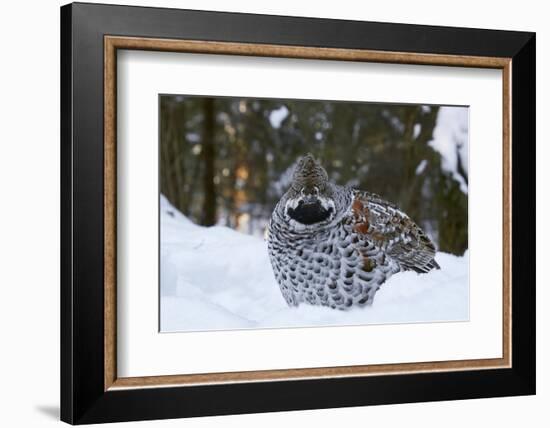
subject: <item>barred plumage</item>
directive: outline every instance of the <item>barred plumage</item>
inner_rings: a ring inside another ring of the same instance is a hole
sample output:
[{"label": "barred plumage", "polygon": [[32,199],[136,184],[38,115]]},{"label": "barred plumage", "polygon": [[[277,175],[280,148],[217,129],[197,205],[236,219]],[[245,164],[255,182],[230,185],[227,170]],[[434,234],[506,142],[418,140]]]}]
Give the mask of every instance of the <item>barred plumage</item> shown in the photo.
[{"label": "barred plumage", "polygon": [[274,273],[286,302],[291,306],[307,303],[341,309],[372,304],[375,293],[391,275],[400,271],[411,270],[422,273],[439,267],[434,258],[436,249],[429,237],[404,213],[396,206],[371,193],[337,185],[328,181],[327,173],[313,155],[309,154],[299,160],[295,169],[291,186],[274,209],[269,227],[268,249]]}]

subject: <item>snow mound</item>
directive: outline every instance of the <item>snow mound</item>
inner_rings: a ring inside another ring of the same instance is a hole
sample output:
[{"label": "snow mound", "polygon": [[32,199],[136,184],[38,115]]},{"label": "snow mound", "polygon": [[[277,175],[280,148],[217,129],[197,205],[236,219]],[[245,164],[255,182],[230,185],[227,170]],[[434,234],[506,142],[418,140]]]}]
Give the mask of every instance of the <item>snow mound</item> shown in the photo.
[{"label": "snow mound", "polygon": [[221,226],[207,227],[197,226],[176,210],[165,198],[161,196],[160,322],[162,332],[264,328],[393,323],[464,321],[468,319],[468,254],[459,257],[439,252],[436,258],[442,269],[421,275],[411,272],[398,273],[385,283],[376,295],[372,306],[343,311],[303,304],[296,308],[288,307],[281,294],[272,272],[265,241]]}]

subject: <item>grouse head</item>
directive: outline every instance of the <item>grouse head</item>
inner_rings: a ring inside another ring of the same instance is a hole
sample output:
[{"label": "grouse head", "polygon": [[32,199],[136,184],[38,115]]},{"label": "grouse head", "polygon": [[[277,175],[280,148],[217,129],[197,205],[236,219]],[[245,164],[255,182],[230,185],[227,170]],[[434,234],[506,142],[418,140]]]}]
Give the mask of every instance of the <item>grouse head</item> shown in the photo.
[{"label": "grouse head", "polygon": [[337,193],[339,187],[329,182],[327,173],[318,161],[310,153],[299,159],[295,168],[290,188],[283,197],[281,207],[284,211],[284,219],[292,226],[296,229],[302,229],[310,226],[330,224],[336,217],[341,204]]}]

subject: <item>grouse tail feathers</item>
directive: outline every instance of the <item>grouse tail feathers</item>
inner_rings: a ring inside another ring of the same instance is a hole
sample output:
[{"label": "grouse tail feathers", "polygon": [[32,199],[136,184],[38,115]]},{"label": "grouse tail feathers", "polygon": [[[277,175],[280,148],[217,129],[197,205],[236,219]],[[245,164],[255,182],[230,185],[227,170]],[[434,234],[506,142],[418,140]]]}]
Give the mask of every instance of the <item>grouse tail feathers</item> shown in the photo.
[{"label": "grouse tail feathers", "polygon": [[418,273],[427,273],[432,270],[435,269],[439,270],[440,266],[435,259],[432,259],[431,261],[426,264],[422,266],[418,266],[418,265],[408,267],[412,270]]}]

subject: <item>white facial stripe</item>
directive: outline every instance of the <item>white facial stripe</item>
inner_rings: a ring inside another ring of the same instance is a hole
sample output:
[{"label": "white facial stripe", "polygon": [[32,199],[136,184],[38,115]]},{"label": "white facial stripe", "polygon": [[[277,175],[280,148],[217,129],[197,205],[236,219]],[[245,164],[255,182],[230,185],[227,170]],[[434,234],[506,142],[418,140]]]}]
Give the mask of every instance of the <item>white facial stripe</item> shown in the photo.
[{"label": "white facial stripe", "polygon": [[335,209],[335,205],[333,200],[332,199],[328,199],[323,197],[319,197],[319,199],[323,208],[327,210],[331,208],[334,210]]},{"label": "white facial stripe", "polygon": [[290,208],[295,209],[298,205],[300,199],[288,199],[285,205],[285,212]]}]

